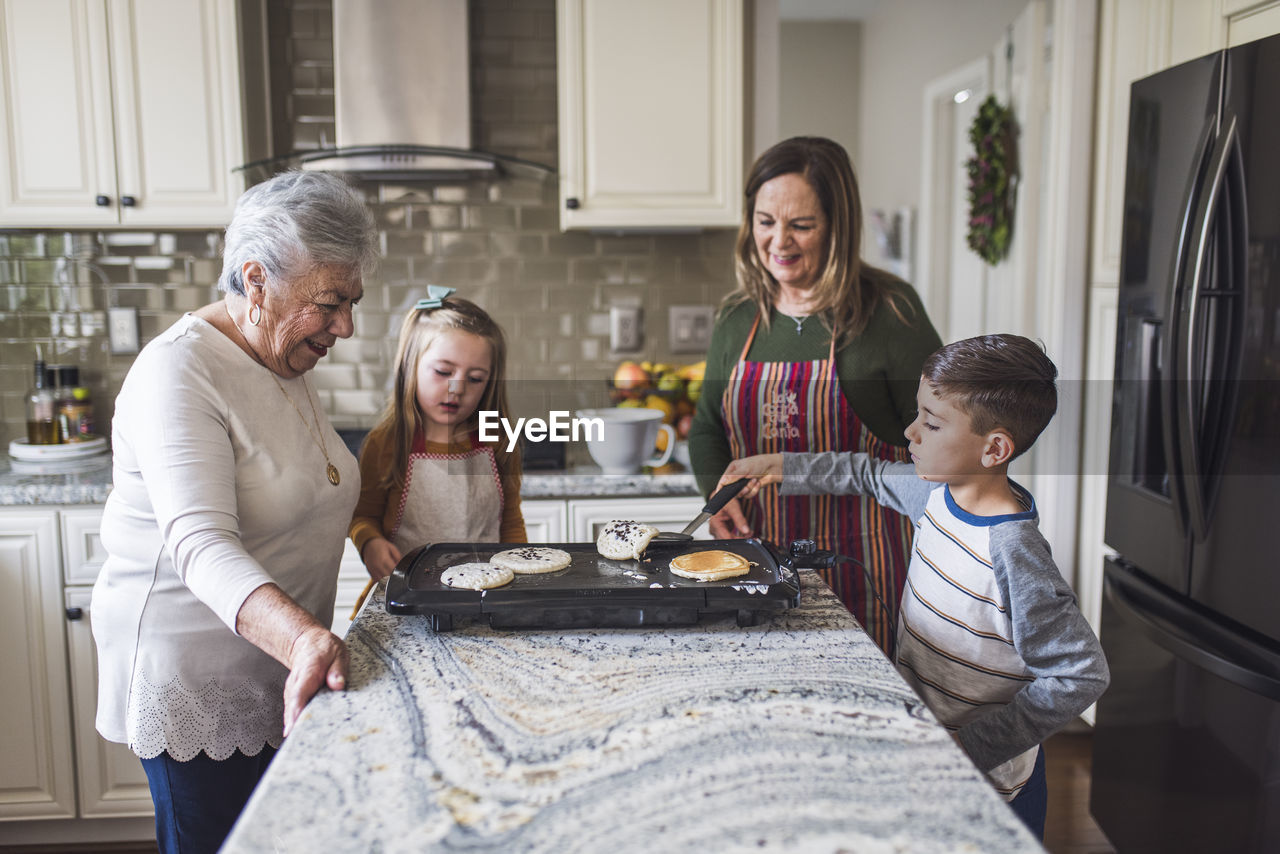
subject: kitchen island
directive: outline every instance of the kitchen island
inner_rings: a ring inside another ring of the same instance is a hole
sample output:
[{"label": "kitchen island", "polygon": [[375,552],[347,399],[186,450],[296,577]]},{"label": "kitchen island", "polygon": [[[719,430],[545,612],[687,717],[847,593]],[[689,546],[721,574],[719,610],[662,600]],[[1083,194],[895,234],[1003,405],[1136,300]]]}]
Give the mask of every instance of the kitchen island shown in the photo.
[{"label": "kitchen island", "polygon": [[474,625],[436,636],[423,618],[387,615],[381,584],[347,634],[351,655],[349,690],[321,693],[310,703],[238,822],[223,851],[549,851],[562,852],[747,851],[1041,851],[1037,843],[815,574],[803,571],[801,606],[758,626],[740,629],[731,617],[688,628],[504,632]]}]

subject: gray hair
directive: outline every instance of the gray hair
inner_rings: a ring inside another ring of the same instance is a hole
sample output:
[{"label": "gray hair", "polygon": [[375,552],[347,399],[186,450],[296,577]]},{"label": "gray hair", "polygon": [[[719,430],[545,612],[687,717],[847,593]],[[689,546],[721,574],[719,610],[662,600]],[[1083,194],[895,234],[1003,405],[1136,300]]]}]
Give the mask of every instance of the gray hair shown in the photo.
[{"label": "gray hair", "polygon": [[269,275],[289,279],[302,275],[315,265],[332,264],[359,269],[362,276],[371,272],[378,258],[378,239],[374,219],[361,194],[338,176],[320,172],[289,171],[249,188],[239,199],[226,232],[222,272],[218,281],[218,290],[245,295],[241,272],[244,263],[253,259],[261,263]]}]

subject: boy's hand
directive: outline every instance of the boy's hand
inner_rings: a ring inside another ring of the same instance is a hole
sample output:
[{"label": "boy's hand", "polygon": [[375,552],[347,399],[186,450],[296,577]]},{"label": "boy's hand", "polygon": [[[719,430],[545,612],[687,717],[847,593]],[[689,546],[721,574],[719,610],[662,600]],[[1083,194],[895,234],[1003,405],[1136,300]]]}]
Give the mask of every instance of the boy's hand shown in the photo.
[{"label": "boy's hand", "polygon": [[781,452],[772,454],[757,455],[735,460],[729,464],[717,485],[716,490],[743,478],[750,478],[750,482],[739,494],[738,499],[748,499],[755,496],[763,485],[781,483],[783,470],[783,460]]},{"label": "boy's hand", "polygon": [[402,556],[398,548],[390,541],[381,537],[375,537],[367,542],[362,551],[362,558],[371,577],[376,581],[389,576],[394,570]]}]

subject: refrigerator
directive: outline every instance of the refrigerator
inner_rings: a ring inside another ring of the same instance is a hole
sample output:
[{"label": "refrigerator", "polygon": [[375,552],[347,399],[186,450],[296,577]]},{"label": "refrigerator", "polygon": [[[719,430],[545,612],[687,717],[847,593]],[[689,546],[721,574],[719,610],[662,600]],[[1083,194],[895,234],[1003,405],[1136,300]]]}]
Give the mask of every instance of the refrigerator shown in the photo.
[{"label": "refrigerator", "polygon": [[1280,852],[1280,37],[1272,37],[1196,59],[1135,82],[1131,88],[1105,534],[1109,554],[1105,562],[1100,636],[1113,682],[1098,704],[1093,748],[1091,812],[1118,852]]}]

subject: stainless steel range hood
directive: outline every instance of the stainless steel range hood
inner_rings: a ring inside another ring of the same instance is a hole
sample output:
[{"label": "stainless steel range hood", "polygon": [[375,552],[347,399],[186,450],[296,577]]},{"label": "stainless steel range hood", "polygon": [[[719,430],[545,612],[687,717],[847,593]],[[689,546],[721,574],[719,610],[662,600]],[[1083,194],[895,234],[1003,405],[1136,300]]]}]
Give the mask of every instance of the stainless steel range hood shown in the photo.
[{"label": "stainless steel range hood", "polygon": [[335,104],[335,147],[299,153],[269,162],[309,169],[353,173],[373,179],[407,179],[489,174],[507,167],[530,169],[542,174],[553,172],[550,167],[498,154],[472,150],[468,13],[466,0],[332,0]]}]

